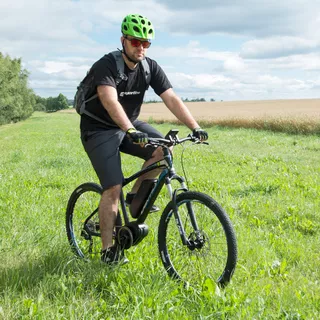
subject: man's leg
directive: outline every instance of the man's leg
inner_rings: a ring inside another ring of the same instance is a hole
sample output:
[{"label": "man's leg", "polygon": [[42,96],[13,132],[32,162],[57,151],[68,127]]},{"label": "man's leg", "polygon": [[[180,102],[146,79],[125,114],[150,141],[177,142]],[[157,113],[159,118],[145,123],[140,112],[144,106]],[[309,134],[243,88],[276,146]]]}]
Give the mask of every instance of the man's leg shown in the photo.
[{"label": "man's leg", "polygon": [[[133,194],[137,193],[142,181],[148,179],[153,179],[157,177],[161,173],[161,169],[157,169],[150,171],[139,177],[136,181],[130,193],[134,193]],[[163,159],[163,153],[161,148],[157,148],[153,153],[151,158],[150,159],[145,161],[142,167],[143,168],[144,168],[162,159]]]},{"label": "man's leg", "polygon": [[116,185],[105,190],[101,197],[99,208],[99,212],[100,228],[102,244],[102,251],[113,246],[113,233],[116,219],[118,211],[118,206],[120,195],[121,185]]},{"label": "man's leg", "polygon": [[118,210],[118,205],[123,177],[121,166],[120,154],[118,149],[125,134],[122,130],[118,129],[92,132],[83,132],[81,137],[83,145],[96,172],[103,190],[99,206],[99,215],[101,235],[102,247],[103,252],[101,257],[104,262],[110,263],[119,261],[119,257],[123,257],[123,253],[119,253],[118,246],[113,246],[113,232]]},{"label": "man's leg", "polygon": [[125,264],[130,261],[125,257],[123,249],[117,243],[113,243],[113,235],[116,219],[118,212],[118,204],[120,196],[121,189],[121,185],[117,185],[111,187],[107,189],[102,193],[99,208],[99,212],[100,228],[101,238],[102,244],[101,257],[102,262],[109,264],[116,264],[120,263]]}]

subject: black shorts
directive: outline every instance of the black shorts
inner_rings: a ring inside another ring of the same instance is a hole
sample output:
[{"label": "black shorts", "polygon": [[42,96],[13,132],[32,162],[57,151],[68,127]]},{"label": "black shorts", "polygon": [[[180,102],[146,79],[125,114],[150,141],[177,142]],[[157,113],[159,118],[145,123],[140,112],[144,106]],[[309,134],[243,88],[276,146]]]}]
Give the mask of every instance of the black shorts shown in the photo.
[{"label": "black shorts", "polygon": [[[133,144],[123,131],[117,128],[100,131],[81,131],[81,137],[82,143],[86,152],[99,179],[101,185],[104,190],[116,185],[122,184],[124,179],[121,167],[121,163],[120,152],[128,154],[147,160],[151,158],[155,148],[149,147],[144,148],[137,144]],[[154,128],[148,124],[139,120],[135,120],[133,124],[136,129],[142,132],[148,133],[148,136],[155,138],[159,137],[163,138],[164,136]]]}]

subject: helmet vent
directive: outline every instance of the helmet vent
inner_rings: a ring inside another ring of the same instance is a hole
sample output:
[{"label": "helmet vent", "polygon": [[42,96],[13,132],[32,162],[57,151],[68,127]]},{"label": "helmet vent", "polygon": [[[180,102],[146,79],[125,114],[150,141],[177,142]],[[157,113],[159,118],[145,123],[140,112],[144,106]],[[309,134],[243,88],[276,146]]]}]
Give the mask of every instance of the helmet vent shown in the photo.
[{"label": "helmet vent", "polygon": [[139,33],[140,31],[140,30],[136,25],[135,27],[134,25],[133,30]]},{"label": "helmet vent", "polygon": [[134,19],[132,19],[132,23],[133,22],[138,24],[139,23],[138,20]]},{"label": "helmet vent", "polygon": [[142,19],[141,22],[144,26],[145,23],[145,20]]}]

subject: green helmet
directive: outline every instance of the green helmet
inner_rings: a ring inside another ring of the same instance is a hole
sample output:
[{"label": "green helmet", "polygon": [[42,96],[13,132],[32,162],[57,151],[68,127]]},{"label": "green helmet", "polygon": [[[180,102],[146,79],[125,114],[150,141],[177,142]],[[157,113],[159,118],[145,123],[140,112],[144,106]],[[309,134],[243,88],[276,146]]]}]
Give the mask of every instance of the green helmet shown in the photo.
[{"label": "green helmet", "polygon": [[124,35],[127,35],[139,38],[146,39],[154,39],[155,35],[154,27],[153,26],[151,22],[147,18],[142,16],[138,14],[128,14],[124,19],[121,26],[121,30]]}]

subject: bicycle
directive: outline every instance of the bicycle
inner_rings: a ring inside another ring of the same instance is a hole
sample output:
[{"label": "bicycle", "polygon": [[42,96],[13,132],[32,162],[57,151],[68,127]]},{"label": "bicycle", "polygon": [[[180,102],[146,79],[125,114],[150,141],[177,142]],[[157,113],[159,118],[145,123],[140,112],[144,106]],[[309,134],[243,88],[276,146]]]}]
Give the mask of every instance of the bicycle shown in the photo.
[{"label": "bicycle", "polygon": [[[165,183],[167,187],[170,199],[161,216],[158,228],[158,245],[160,257],[164,267],[171,278],[182,281],[186,285],[196,288],[201,288],[208,281],[214,281],[221,287],[225,287],[229,282],[235,269],[237,260],[237,245],[235,233],[231,222],[225,211],[214,199],[203,193],[188,190],[184,178],[176,174],[173,164],[173,155],[169,148],[190,141],[196,144],[202,143],[191,134],[181,140],[177,136],[178,130],[170,130],[164,139],[156,138],[149,138],[147,144],[162,148],[164,155],[163,159],[137,172],[124,180],[123,187],[136,179],[143,174],[152,170],[161,168],[162,172],[157,179],[147,181],[146,185],[142,183],[130,207],[130,215],[135,218],[130,220],[124,197],[124,193],[121,189],[119,210],[114,231],[114,239],[125,250],[140,243],[148,235],[148,228],[145,223],[150,210]],[[66,229],[69,242],[76,255],[82,258],[100,256],[101,244],[99,230],[98,206],[102,190],[101,186],[92,182],[87,182],[77,187],[73,192],[68,202],[66,214]],[[171,183],[174,179],[180,183],[180,188],[173,190]]]}]

